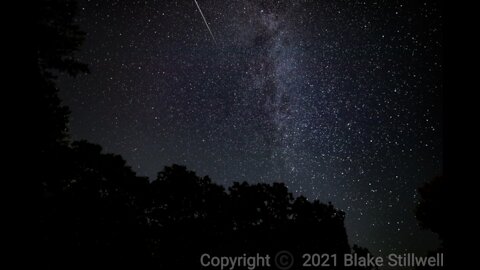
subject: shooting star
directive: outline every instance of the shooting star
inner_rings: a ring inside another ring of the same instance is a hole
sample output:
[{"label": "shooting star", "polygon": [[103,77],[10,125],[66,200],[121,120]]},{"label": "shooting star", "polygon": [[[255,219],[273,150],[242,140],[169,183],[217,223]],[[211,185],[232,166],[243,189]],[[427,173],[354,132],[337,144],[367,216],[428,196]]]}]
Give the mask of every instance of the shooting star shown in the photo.
[{"label": "shooting star", "polygon": [[198,0],[194,0],[195,3],[201,15],[208,30],[214,42],[216,43],[216,40],[209,26],[209,24],[208,24],[206,19],[197,1]]}]

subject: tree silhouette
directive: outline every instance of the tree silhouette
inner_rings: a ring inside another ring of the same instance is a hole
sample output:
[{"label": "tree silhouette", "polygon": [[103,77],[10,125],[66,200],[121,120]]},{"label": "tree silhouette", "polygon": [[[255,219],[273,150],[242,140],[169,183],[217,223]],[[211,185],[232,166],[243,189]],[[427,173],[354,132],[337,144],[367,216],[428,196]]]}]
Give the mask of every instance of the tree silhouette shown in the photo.
[{"label": "tree silhouette", "polygon": [[42,201],[43,211],[42,224],[44,246],[42,258],[48,266],[61,268],[61,265],[68,265],[68,268],[84,268],[94,263],[110,267],[132,263],[148,253],[145,251],[146,245],[141,242],[146,238],[142,236],[144,223],[140,220],[143,208],[141,198],[148,182],[146,178],[136,177],[134,172],[128,167],[120,156],[101,153],[101,147],[83,142],[75,142],[61,155],[61,159],[56,161],[56,165],[61,166],[57,171],[59,175],[55,179],[55,183],[50,185],[49,193]]},{"label": "tree silhouette", "polygon": [[74,57],[74,53],[79,50],[85,35],[73,21],[77,7],[76,2],[69,0],[62,1],[58,0],[38,0],[33,4],[36,10],[33,24],[31,41],[29,45],[29,53],[34,61],[29,62],[26,67],[32,87],[26,89],[31,100],[29,117],[31,117],[30,122],[35,130],[42,131],[34,139],[41,152],[49,151],[59,143],[66,143],[68,138],[68,121],[69,111],[67,107],[62,105],[57,95],[58,91],[54,81],[55,77],[54,73],[65,72],[73,76],[82,73],[88,72],[87,65],[79,62]]},{"label": "tree silhouette", "polygon": [[37,10],[35,19],[36,21],[34,30],[36,43],[33,43],[36,54],[38,68],[42,75],[48,78],[53,76],[52,71],[66,72],[73,76],[88,71],[87,65],[82,63],[75,59],[74,53],[79,50],[81,45],[84,41],[85,35],[74,22],[77,11],[77,2],[70,0],[40,0],[35,3]]},{"label": "tree silhouette", "polygon": [[22,107],[24,110],[21,115],[25,115],[25,119],[19,121],[29,124],[26,133],[31,134],[25,142],[25,147],[30,153],[26,162],[32,166],[31,174],[26,178],[35,179],[33,185],[38,194],[45,196],[58,190],[60,183],[57,161],[61,160],[70,142],[68,130],[69,109],[61,103],[55,81],[55,73],[66,72],[71,75],[75,75],[88,71],[87,66],[75,60],[74,54],[80,47],[84,38],[84,34],[74,22],[73,19],[76,12],[76,2],[69,0],[64,1],[56,0],[40,0],[32,3],[35,13],[31,21],[30,32],[30,39],[25,54],[29,58],[24,65],[24,80],[27,84],[22,84],[19,90],[26,98]]},{"label": "tree silhouette", "polygon": [[204,252],[217,255],[232,256],[244,254],[274,254],[281,250],[289,250],[300,258],[302,253],[311,252],[343,254],[351,252],[344,225],[344,213],[336,209],[330,204],[326,205],[317,201],[311,202],[303,197],[295,198],[282,183],[262,184],[234,183],[227,191],[222,187],[214,183],[207,177],[199,177],[193,172],[180,165],[165,168],[149,186],[150,203],[145,212],[152,234],[148,237],[155,250],[152,254],[159,254],[154,258],[155,264],[168,268],[178,267],[199,268],[199,258]]},{"label": "tree silhouette", "polygon": [[448,186],[448,182],[447,178],[443,176],[435,177],[431,182],[428,182],[418,189],[421,199],[416,209],[416,216],[422,229],[428,229],[437,234],[442,242],[442,247],[446,250],[449,245],[449,240],[447,232],[449,222],[447,198]]},{"label": "tree silhouette", "polygon": [[158,174],[157,179],[150,183],[144,178],[137,177],[119,156],[101,153],[101,147],[85,142],[75,142],[68,153],[63,156],[62,184],[57,192],[44,200],[46,212],[42,228],[44,245],[42,256],[45,264],[52,268],[61,268],[66,265],[73,270],[95,265],[109,268],[129,266],[139,268],[155,267],[200,269],[199,258],[203,253],[234,256],[245,254],[274,254],[280,250],[288,250],[300,258],[302,253],[311,252],[328,253],[340,255],[351,252],[343,222],[345,215],[330,204],[326,205],[317,201],[311,202],[302,197],[295,198],[282,183],[260,184],[236,183],[227,191],[206,177],[200,177],[179,164],[168,167]]},{"label": "tree silhouette", "polygon": [[[53,245],[51,241],[54,237],[61,240],[63,232],[67,231],[66,227],[60,227],[59,231],[52,233],[59,226],[59,222],[68,221],[63,204],[68,196],[66,192],[69,182],[68,174],[74,173],[68,169],[72,168],[73,156],[68,133],[68,125],[69,109],[62,105],[55,82],[55,73],[66,72],[72,75],[87,71],[86,65],[80,63],[74,59],[74,52],[78,50],[81,45],[84,35],[73,22],[77,3],[73,1],[40,0],[29,3],[35,12],[28,22],[26,35],[28,40],[24,52],[25,60],[22,64],[22,78],[15,90],[22,96],[21,112],[15,114],[22,118],[17,121],[26,127],[18,127],[27,137],[22,143],[27,154],[22,153],[22,165],[29,168],[23,171],[22,178],[26,180],[32,192],[25,195],[32,204],[27,206],[24,214],[34,220],[32,232],[33,245],[32,249],[40,260],[47,260],[57,255],[47,253]],[[68,242],[67,237],[63,240]],[[73,240],[68,243],[74,244]],[[59,251],[63,249],[56,247]]]},{"label": "tree silhouette", "polygon": [[428,256],[434,256],[438,253],[443,253],[445,257],[445,261],[443,267],[417,267],[414,269],[445,269],[451,265],[452,261],[450,250],[450,239],[447,230],[451,220],[453,220],[450,215],[449,207],[447,203],[447,191],[450,189],[448,179],[444,176],[438,176],[431,181],[426,183],[418,189],[421,198],[415,210],[416,217],[421,228],[429,230],[437,234],[441,242],[441,246],[435,250],[429,251]]}]

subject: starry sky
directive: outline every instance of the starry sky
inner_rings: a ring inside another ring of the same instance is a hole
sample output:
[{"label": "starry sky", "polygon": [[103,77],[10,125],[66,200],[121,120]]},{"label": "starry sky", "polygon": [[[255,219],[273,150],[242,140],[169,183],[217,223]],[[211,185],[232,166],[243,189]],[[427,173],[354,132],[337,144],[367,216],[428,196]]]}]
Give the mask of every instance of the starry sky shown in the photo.
[{"label": "starry sky", "polygon": [[165,165],[182,164],[202,175],[209,175],[215,182],[228,186],[235,181],[262,182],[284,182],[294,194],[331,203],[346,212],[346,225],[350,243],[367,247],[376,255],[385,255],[391,252],[424,252],[438,245],[435,235],[419,230],[413,211],[417,200],[416,187],[442,173],[442,7],[434,1],[382,1],[298,0],[282,1],[239,0],[197,0],[210,29],[210,33],[194,1],[160,1],[80,0],[77,22],[88,36],[77,58],[90,66],[91,74],[75,77],[59,76],[60,96],[72,111],[70,129],[74,139],[85,139],[103,146],[106,151],[121,154],[139,175],[154,177]]}]

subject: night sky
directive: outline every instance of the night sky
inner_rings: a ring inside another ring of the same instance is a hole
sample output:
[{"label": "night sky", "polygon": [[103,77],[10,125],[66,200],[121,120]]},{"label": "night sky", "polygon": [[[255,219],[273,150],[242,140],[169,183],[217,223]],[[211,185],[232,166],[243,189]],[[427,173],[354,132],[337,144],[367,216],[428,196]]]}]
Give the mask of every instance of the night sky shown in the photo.
[{"label": "night sky", "polygon": [[138,174],[153,178],[165,165],[182,164],[202,175],[209,175],[215,182],[228,186],[235,181],[262,182],[284,182],[294,194],[331,203],[346,212],[346,224],[350,243],[368,247],[376,256],[395,252],[424,252],[438,245],[435,234],[420,231],[414,215],[418,186],[442,173],[442,11],[439,5],[429,1],[307,1],[197,0],[212,32],[211,35],[194,0],[188,1],[87,1],[79,1],[78,23],[88,36],[77,58],[90,66],[91,74],[71,78],[63,75],[59,78],[60,96],[72,111],[70,127],[74,139],[85,139],[103,146],[105,151],[121,154]]}]

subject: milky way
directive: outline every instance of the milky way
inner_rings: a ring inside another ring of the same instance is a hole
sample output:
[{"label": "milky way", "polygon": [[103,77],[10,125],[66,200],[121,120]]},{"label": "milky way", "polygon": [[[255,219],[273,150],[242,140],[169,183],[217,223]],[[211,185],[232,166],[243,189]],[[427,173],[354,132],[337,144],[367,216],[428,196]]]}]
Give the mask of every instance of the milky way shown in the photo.
[{"label": "milky way", "polygon": [[208,174],[217,183],[228,185],[235,181],[264,182],[283,181],[297,195],[332,203],[347,213],[346,225],[351,244],[365,245],[376,255],[395,251],[424,252],[437,244],[434,236],[419,230],[413,212],[417,198],[416,187],[442,173],[441,71],[442,28],[440,7],[429,2],[407,1],[221,1],[205,0],[199,2],[216,38],[216,43],[211,37],[193,1],[110,1],[81,1],[78,22],[88,36],[79,58],[90,65],[91,74],[74,78],[60,77],[61,96],[72,111],[71,131],[75,139],[86,139],[104,146],[107,151],[121,154],[138,173],[153,178],[165,165],[182,164],[202,175]]}]

